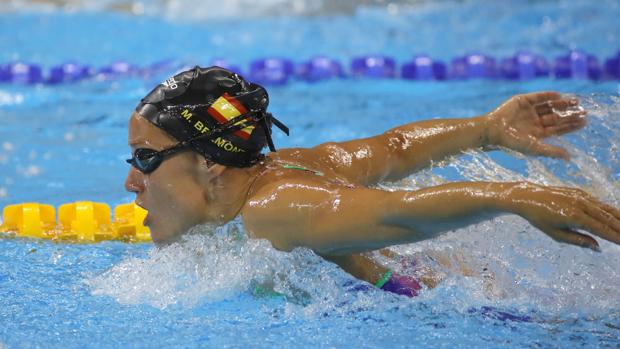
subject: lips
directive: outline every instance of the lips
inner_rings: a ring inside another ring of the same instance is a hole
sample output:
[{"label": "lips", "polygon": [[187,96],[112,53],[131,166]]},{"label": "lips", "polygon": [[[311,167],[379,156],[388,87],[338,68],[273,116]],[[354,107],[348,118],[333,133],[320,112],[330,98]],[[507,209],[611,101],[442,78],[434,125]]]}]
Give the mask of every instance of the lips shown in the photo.
[{"label": "lips", "polygon": [[142,223],[144,226],[148,226],[150,220],[149,211],[145,206],[142,201],[143,200],[136,199],[135,202],[136,205],[141,208],[148,212],[147,213]]},{"label": "lips", "polygon": [[144,203],[143,205],[143,200],[138,198],[137,197],[134,201],[135,204],[140,207],[148,211],[145,207]]},{"label": "lips", "polygon": [[147,214],[144,219],[142,224],[147,227],[149,226],[150,222],[150,217],[148,213]]}]

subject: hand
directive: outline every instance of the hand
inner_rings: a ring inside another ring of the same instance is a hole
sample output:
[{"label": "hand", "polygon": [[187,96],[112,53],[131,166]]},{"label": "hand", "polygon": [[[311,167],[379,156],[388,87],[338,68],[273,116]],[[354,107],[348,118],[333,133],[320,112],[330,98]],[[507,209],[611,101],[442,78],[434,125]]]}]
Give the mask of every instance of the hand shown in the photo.
[{"label": "hand", "polygon": [[580,108],[578,99],[562,98],[560,94],[555,92],[541,92],[514,96],[487,115],[489,123],[487,138],[490,145],[506,147],[529,155],[546,156],[569,159],[568,153],[564,148],[550,145],[542,142],[543,139],[552,136],[561,135],[582,128],[586,123],[586,111]]},{"label": "hand", "polygon": [[588,235],[577,232],[577,228],[620,245],[620,210],[609,205],[603,203],[582,190],[574,188],[552,187],[541,186],[530,183],[518,183],[505,193],[512,204],[516,205],[513,211],[526,219],[533,225],[557,241],[590,248],[600,252],[600,247],[594,238]]}]

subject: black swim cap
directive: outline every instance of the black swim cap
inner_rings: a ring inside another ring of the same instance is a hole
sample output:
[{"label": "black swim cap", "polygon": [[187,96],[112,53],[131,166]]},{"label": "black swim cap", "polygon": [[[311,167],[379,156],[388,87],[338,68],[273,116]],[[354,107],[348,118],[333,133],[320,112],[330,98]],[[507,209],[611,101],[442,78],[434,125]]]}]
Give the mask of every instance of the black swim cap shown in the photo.
[{"label": "black swim cap", "polygon": [[197,66],[190,70],[182,72],[164,81],[143,98],[136,108],[136,112],[180,141],[187,142],[196,151],[212,161],[226,166],[245,167],[253,165],[263,157],[261,151],[267,144],[271,151],[276,151],[270,135],[272,122],[288,135],[288,128],[266,111],[269,101],[267,91],[260,85],[248,82],[237,74],[219,67],[201,68]]}]

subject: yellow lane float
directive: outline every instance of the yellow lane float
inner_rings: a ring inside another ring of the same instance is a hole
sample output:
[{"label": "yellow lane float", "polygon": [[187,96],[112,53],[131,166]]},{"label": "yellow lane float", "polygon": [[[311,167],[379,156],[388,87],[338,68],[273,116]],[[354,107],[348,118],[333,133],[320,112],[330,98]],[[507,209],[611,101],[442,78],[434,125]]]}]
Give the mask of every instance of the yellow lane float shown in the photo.
[{"label": "yellow lane float", "polygon": [[25,203],[6,206],[3,211],[3,220],[0,226],[0,233],[10,234],[19,237],[37,238],[83,242],[95,242],[107,240],[118,240],[130,242],[142,242],[151,241],[149,229],[142,224],[147,212],[134,203],[124,204],[116,206],[114,210],[114,220],[112,221],[110,215],[111,211],[108,204],[85,201],[62,204],[58,209],[58,222],[56,218],[56,212],[53,206],[39,203]]}]

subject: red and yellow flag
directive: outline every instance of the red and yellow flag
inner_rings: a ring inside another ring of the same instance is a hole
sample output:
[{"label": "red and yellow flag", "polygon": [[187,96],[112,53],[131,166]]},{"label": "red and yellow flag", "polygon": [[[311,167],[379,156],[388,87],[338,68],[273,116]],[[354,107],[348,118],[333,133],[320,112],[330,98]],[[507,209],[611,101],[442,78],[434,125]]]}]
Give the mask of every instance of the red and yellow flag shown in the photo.
[{"label": "red and yellow flag", "polygon": [[[212,104],[208,110],[209,114],[220,123],[224,123],[240,115],[247,113],[246,109],[237,99],[225,93]],[[255,127],[254,125],[249,125],[234,132],[235,135],[245,140],[249,139]],[[244,124],[247,119],[237,121],[234,125]]]}]

